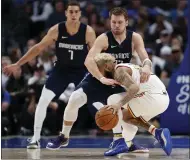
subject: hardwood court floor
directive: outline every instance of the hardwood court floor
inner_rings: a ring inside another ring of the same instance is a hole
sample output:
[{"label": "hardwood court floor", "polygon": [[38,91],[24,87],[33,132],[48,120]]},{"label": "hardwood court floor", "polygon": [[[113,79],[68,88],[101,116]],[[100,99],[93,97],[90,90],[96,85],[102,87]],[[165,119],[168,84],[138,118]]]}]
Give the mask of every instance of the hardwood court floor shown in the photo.
[{"label": "hardwood court floor", "polygon": [[28,150],[23,148],[14,148],[16,149],[10,148],[3,148],[1,153],[2,155],[2,159],[13,160],[18,159],[22,160],[25,159],[29,159],[58,160],[101,160],[108,159],[112,160],[121,159],[146,160],[146,159],[151,160],[159,160],[157,159],[165,160],[169,159],[176,160],[182,160],[189,159],[189,148],[179,148],[181,149],[175,148],[173,150],[171,156],[166,156],[164,152],[161,148],[150,149],[150,153],[143,153],[145,154],[139,153],[130,153],[122,154],[116,157],[104,157],[103,154],[106,149],[94,148],[66,148],[59,150],[53,151],[45,149]]}]

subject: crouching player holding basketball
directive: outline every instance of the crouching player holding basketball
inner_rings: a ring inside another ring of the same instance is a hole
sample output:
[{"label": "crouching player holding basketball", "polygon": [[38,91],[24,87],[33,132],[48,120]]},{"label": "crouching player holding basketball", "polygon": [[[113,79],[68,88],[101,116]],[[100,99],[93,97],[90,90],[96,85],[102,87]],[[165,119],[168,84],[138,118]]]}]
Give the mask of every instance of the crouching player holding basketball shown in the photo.
[{"label": "crouching player holding basketball", "polygon": [[[115,80],[119,82],[127,91],[119,94],[115,94],[108,97],[116,104],[108,105],[108,109],[113,109],[115,114],[122,108],[124,122],[135,126],[142,127],[148,131],[156,138],[167,155],[170,155],[172,150],[172,144],[170,135],[170,131],[166,128],[162,128],[158,129],[154,126],[147,122],[152,118],[164,112],[167,108],[169,104],[169,97],[167,93],[166,89],[164,85],[161,81],[156,75],[152,74],[149,79],[146,83],[140,83],[140,77],[141,67],[131,64],[127,63],[119,64],[117,65],[114,57],[109,54],[103,53],[102,54],[98,54],[95,58],[98,68],[105,77],[107,72],[110,72]],[[134,137],[137,131],[136,131],[129,135]],[[126,149],[127,151],[127,144]]]}]

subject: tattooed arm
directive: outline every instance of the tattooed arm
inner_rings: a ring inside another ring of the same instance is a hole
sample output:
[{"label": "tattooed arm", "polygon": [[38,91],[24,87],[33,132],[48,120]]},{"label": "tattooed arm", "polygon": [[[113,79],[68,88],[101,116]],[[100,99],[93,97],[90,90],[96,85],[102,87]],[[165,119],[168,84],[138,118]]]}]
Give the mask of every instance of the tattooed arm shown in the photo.
[{"label": "tattooed arm", "polygon": [[114,113],[118,111],[118,110],[132,99],[136,94],[139,90],[139,86],[135,83],[130,75],[131,73],[131,69],[124,67],[120,67],[118,68],[117,68],[114,75],[114,79],[117,81],[127,89],[126,95],[125,95],[123,99],[118,102],[118,103],[114,105],[111,105],[107,108],[110,109],[110,108],[114,109]]},{"label": "tattooed arm", "polygon": [[139,90],[139,86],[134,82],[132,78],[129,74],[130,70],[128,68],[124,67],[121,67],[117,68],[115,72],[114,79],[117,81],[127,89],[127,91],[125,97],[117,104],[121,107],[130,101],[136,94]]}]

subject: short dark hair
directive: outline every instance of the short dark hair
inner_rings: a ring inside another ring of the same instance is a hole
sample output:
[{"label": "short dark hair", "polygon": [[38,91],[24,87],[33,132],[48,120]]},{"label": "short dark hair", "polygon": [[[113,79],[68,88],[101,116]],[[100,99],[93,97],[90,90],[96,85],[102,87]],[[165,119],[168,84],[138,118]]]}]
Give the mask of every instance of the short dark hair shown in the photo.
[{"label": "short dark hair", "polygon": [[119,16],[119,15],[123,15],[126,21],[127,19],[128,21],[128,17],[127,10],[121,7],[116,7],[112,9],[111,9],[109,13],[109,17],[110,19],[112,15]]},{"label": "short dark hair", "polygon": [[80,10],[80,3],[78,1],[74,0],[70,0],[70,2],[69,0],[66,7],[66,11],[67,10],[69,6],[78,6]]}]

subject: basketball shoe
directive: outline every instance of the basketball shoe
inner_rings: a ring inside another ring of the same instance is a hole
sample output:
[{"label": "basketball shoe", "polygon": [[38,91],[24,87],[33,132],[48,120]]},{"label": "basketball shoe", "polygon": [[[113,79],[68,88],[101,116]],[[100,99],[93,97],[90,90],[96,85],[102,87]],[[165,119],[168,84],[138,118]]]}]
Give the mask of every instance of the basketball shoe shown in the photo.
[{"label": "basketball shoe", "polygon": [[60,135],[53,140],[52,139],[50,143],[49,141],[46,147],[48,149],[52,150],[56,150],[62,147],[66,147],[69,143],[69,138],[65,138],[64,134],[60,133]]},{"label": "basketball shoe", "polygon": [[160,144],[163,149],[168,156],[171,154],[172,150],[172,142],[170,133],[169,129],[165,128],[159,128],[161,129],[156,129],[155,132],[155,137]]},{"label": "basketball shoe", "polygon": [[30,143],[27,145],[27,149],[39,149],[40,147],[40,141],[39,140],[35,140],[33,136],[30,140],[30,137],[27,141]]},{"label": "basketball shoe", "polygon": [[124,153],[128,152],[128,148],[129,149],[126,144],[124,138],[119,138],[121,139],[118,139],[114,141],[111,143],[109,148],[104,154],[104,156],[114,156],[120,153]]}]

